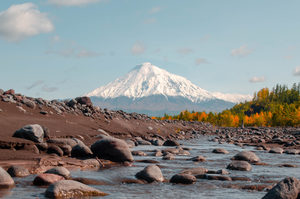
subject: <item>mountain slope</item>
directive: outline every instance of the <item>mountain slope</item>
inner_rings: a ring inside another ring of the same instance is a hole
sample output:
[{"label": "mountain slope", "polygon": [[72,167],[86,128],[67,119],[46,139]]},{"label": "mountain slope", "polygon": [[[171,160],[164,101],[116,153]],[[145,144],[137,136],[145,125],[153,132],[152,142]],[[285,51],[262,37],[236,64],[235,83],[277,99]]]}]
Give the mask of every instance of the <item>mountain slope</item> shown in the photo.
[{"label": "mountain slope", "polygon": [[131,98],[139,98],[153,95],[174,96],[181,96],[190,100],[193,102],[201,101],[210,99],[214,99],[215,97],[207,91],[191,83],[190,81],[183,77],[176,75],[170,73],[149,63],[145,63],[136,67],[123,77],[119,78],[114,81],[87,94],[87,96],[94,96],[106,98],[114,98],[124,96]]},{"label": "mountain slope", "polygon": [[119,78],[112,82],[104,86],[98,88],[85,95],[92,98],[93,102],[97,105],[112,109],[121,109],[126,111],[152,114],[175,113],[184,109],[193,110],[220,111],[232,107],[235,103],[248,98],[249,96],[217,93],[212,93],[197,86],[190,81],[183,77],[173,74],[150,63],[145,63],[137,66],[124,76]]}]

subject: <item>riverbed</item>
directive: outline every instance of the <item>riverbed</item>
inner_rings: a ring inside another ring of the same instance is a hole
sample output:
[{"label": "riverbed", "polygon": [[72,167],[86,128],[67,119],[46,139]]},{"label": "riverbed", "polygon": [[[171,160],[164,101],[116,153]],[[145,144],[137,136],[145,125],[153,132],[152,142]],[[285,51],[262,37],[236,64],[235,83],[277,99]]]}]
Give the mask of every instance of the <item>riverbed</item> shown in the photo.
[{"label": "riverbed", "polygon": [[[167,183],[135,184],[125,184],[121,182],[125,179],[135,179],[135,174],[149,164],[148,163],[134,162],[133,166],[128,167],[122,166],[117,166],[107,169],[83,171],[77,170],[71,171],[72,177],[81,177],[99,180],[105,182],[107,185],[90,185],[110,195],[103,197],[108,199],[123,198],[141,198],[145,199],[149,198],[153,199],[160,198],[218,198],[216,199],[227,198],[237,199],[244,198],[262,198],[267,193],[264,191],[257,191],[227,187],[231,185],[254,185],[258,184],[271,185],[275,182],[289,176],[300,178],[300,160],[299,155],[275,154],[257,150],[253,147],[246,146],[242,147],[230,144],[221,144],[209,141],[210,137],[202,137],[198,139],[179,141],[183,147],[189,148],[190,156],[176,156],[175,160],[162,160],[162,157],[146,156],[134,156],[135,160],[154,160],[159,161],[159,165],[165,178],[169,179],[174,175],[185,169],[197,167],[203,167],[209,170],[215,170],[225,169],[230,162],[232,157],[239,152],[245,150],[252,150],[266,165],[252,165],[252,171],[236,171],[228,170],[231,176],[248,177],[252,181],[222,181],[202,179],[197,179],[197,182],[191,185],[186,185]],[[14,178],[16,183],[16,187],[9,191],[0,191],[0,194],[5,195],[5,198],[9,198],[14,199],[18,198],[22,199],[33,198],[44,198],[45,189],[31,185],[35,175],[32,175],[24,178]],[[163,146],[141,145],[131,149],[145,152],[150,155],[152,150],[168,148]],[[186,159],[200,155],[206,157],[206,162],[194,162]],[[227,150],[230,154],[216,154],[211,151],[216,148],[222,148]],[[289,164],[296,165],[296,168],[279,167],[283,164]]]}]

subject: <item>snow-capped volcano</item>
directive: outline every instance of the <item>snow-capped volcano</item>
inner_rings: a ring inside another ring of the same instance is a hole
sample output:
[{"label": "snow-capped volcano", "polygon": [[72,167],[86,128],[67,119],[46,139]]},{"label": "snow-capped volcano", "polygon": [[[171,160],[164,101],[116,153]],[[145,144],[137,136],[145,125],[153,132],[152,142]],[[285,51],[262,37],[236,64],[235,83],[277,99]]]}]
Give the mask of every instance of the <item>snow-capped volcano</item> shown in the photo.
[{"label": "snow-capped volcano", "polygon": [[180,96],[188,99],[194,102],[198,102],[215,99],[219,99],[235,103],[241,100],[245,100],[249,98],[249,96],[234,94],[211,93],[197,86],[190,81],[183,77],[173,74],[172,74],[165,70],[164,70],[147,62],[137,66],[123,77],[119,78],[114,81],[91,92],[86,95],[92,97],[93,96],[105,98],[114,98],[123,96],[134,99],[139,98],[145,97],[153,95],[162,95],[166,97],[173,96]]},{"label": "snow-capped volcano", "polygon": [[246,95],[215,93],[205,90],[197,86],[185,78],[171,73],[147,62],[137,66],[124,76],[104,86],[98,88],[91,92],[85,95],[89,96],[95,104],[105,108],[114,109],[121,109],[125,111],[143,113],[154,115],[161,115],[165,113],[172,114],[176,114],[183,110],[208,111],[220,111],[232,107],[235,103],[252,98]]}]

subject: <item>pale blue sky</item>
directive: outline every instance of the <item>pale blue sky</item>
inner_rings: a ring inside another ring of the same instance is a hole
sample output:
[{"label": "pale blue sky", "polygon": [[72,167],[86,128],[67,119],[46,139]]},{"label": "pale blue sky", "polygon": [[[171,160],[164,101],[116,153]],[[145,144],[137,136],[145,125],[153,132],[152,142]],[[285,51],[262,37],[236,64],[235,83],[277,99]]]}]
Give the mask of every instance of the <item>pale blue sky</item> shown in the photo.
[{"label": "pale blue sky", "polygon": [[13,88],[18,92],[26,95],[51,99],[56,98],[66,98],[79,96],[107,83],[125,74],[138,64],[148,62],[174,73],[185,77],[205,90],[232,93],[251,94],[259,89],[265,87],[272,87],[277,83],[290,85],[300,80],[300,0],[194,0],[38,0],[29,1],[21,0],[1,0],[0,5],[0,88],[6,89]]}]

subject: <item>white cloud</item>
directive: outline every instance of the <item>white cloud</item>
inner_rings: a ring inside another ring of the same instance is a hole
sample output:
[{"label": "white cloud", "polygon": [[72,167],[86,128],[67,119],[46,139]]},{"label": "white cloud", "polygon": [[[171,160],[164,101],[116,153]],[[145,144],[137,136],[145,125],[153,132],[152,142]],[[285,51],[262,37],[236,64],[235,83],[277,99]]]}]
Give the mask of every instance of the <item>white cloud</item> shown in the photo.
[{"label": "white cloud", "polygon": [[253,50],[248,48],[248,46],[244,45],[236,49],[234,49],[231,51],[231,55],[234,56],[240,57],[244,57],[252,53],[253,51]]},{"label": "white cloud", "polygon": [[162,8],[159,6],[155,7],[154,7],[148,12],[151,14],[157,13],[161,11]]},{"label": "white cloud", "polygon": [[48,0],[48,3],[59,6],[79,6],[88,4],[92,3],[96,3],[104,0]]},{"label": "white cloud", "polygon": [[264,82],[265,81],[265,77],[263,76],[259,77],[252,77],[249,81],[249,82],[254,83]]},{"label": "white cloud", "polygon": [[31,3],[25,3],[21,4],[13,5],[4,11],[0,12],[0,36],[9,41],[18,41],[28,37],[36,35],[53,31],[54,27],[51,21],[48,19],[47,14],[40,12],[35,4]]},{"label": "white cloud", "polygon": [[295,68],[293,72],[293,75],[296,76],[300,76],[300,66],[299,66]]},{"label": "white cloud", "polygon": [[140,42],[136,42],[132,47],[131,49],[131,53],[134,55],[144,54],[142,53],[144,53],[146,49],[144,45]]},{"label": "white cloud", "polygon": [[178,49],[177,52],[180,54],[185,55],[189,54],[193,52],[193,49],[189,48],[180,48],[182,49]]},{"label": "white cloud", "polygon": [[202,64],[206,64],[209,62],[205,59],[203,58],[199,58],[195,60],[195,64],[198,65]]}]

